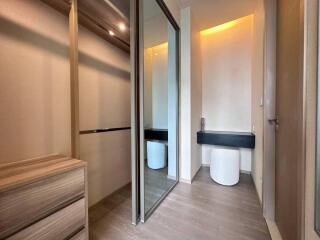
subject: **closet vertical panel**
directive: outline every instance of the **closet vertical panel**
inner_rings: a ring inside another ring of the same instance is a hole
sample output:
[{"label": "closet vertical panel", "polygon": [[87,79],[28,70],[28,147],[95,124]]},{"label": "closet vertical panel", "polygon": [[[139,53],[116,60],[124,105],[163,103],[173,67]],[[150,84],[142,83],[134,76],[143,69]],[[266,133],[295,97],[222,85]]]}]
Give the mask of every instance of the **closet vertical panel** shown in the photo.
[{"label": "closet vertical panel", "polygon": [[79,143],[80,139],[79,134],[79,91],[78,68],[78,17],[77,0],[71,0],[71,9],[69,15],[69,21],[70,43],[70,86],[71,108],[71,135],[72,157],[75,158],[79,158]]},{"label": "closet vertical panel", "polygon": [[[80,138],[79,115],[79,75],[78,60],[79,62],[78,53],[78,4],[77,0],[71,0],[71,6],[69,14],[69,26],[70,48],[70,92],[71,114],[71,153],[73,158],[80,159]],[[85,215],[85,239],[89,239],[89,233],[88,200],[88,172],[86,167],[85,172],[85,210],[86,208]]]}]

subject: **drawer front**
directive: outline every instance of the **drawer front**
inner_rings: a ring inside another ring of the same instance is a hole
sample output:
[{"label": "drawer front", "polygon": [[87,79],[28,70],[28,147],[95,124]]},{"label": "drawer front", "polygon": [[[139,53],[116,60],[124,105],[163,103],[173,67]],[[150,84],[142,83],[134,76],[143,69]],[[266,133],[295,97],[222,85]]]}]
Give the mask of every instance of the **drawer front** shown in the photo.
[{"label": "drawer front", "polygon": [[47,217],[25,229],[8,238],[8,240],[62,240],[68,238],[78,231],[84,227],[86,222],[85,218],[86,214],[85,207],[85,201],[86,200],[82,199],[78,201],[51,215]]},{"label": "drawer front", "polygon": [[82,198],[84,195],[85,180],[84,182],[84,168],[79,168],[68,172],[54,176],[8,191],[0,193],[0,240],[15,233],[39,220],[64,207],[78,199]]},{"label": "drawer front", "polygon": [[87,234],[86,229],[84,229],[82,230],[71,238],[69,239],[72,240],[87,240]]}]

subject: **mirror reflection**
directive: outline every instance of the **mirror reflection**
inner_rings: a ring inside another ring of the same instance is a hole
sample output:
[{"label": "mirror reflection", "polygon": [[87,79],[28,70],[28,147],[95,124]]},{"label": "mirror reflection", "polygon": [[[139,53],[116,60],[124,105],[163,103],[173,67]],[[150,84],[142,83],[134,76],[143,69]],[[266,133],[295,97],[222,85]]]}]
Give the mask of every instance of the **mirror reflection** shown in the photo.
[{"label": "mirror reflection", "polygon": [[177,33],[155,0],[143,0],[144,8],[144,117],[145,139],[145,212],[148,213],[177,182],[177,127],[178,85],[177,72],[176,35]]}]

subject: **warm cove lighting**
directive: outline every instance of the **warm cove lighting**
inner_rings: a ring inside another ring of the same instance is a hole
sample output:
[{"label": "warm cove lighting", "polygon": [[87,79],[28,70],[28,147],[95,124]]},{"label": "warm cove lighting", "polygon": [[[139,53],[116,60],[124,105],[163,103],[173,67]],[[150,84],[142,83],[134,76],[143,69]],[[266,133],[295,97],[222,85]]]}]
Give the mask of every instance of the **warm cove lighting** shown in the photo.
[{"label": "warm cove lighting", "polygon": [[158,45],[151,47],[145,49],[145,51],[150,53],[154,55],[154,56],[158,56],[160,52],[165,51],[168,49],[168,42],[163,42],[165,43],[162,43]]},{"label": "warm cove lighting", "polygon": [[234,20],[225,23],[214,27],[203,30],[200,32],[202,36],[203,35],[207,35],[216,33],[224,30],[229,29],[246,20],[253,17],[253,15],[250,15]]},{"label": "warm cove lighting", "polygon": [[156,46],[154,46],[151,48],[155,50],[159,50],[163,49],[168,48],[168,42],[167,42],[160,44]]}]

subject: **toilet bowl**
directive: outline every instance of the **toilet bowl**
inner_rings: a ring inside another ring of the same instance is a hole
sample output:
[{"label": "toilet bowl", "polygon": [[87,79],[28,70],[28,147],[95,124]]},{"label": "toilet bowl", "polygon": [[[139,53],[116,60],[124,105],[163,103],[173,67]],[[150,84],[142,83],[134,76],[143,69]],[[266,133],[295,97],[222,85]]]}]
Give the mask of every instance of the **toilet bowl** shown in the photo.
[{"label": "toilet bowl", "polygon": [[235,185],[239,182],[240,172],[240,153],[239,149],[229,148],[224,148],[213,148],[211,153],[210,174],[211,178],[216,182],[222,185],[231,186]]},{"label": "toilet bowl", "polygon": [[166,144],[158,141],[147,141],[147,164],[149,168],[154,169],[161,169],[166,167],[167,165],[167,148]]}]

